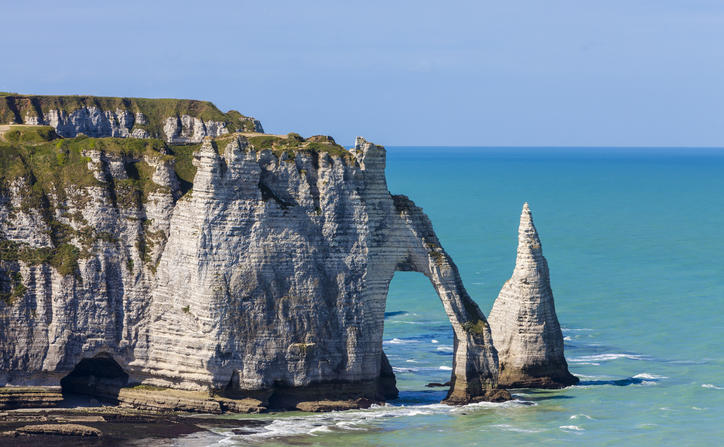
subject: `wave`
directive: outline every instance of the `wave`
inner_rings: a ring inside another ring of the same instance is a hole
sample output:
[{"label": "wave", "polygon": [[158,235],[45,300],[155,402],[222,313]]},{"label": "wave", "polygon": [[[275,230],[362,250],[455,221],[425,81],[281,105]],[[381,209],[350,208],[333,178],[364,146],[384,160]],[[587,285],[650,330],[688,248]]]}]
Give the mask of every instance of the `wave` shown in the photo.
[{"label": "wave", "polygon": [[632,376],[632,378],[637,379],[642,379],[657,380],[666,379],[669,377],[652,374],[646,373],[642,373]]},{"label": "wave", "polygon": [[702,384],[701,386],[704,388],[722,390],[724,390],[724,388],[717,386],[713,384]]},{"label": "wave", "polygon": [[593,331],[593,329],[587,328],[562,328],[560,329],[564,332],[588,332]]},{"label": "wave", "polygon": [[435,344],[439,343],[439,341],[435,339],[433,339],[432,338],[431,343]]},{"label": "wave", "polygon": [[515,427],[511,425],[507,424],[495,424],[491,426],[506,431],[522,433],[538,433],[542,431],[543,430],[535,429],[526,429]]},{"label": "wave", "polygon": [[593,420],[593,418],[585,414],[575,414],[577,415],[573,415],[568,419],[575,419],[584,418],[589,420]]},{"label": "wave", "polygon": [[408,373],[417,372],[420,370],[417,368],[412,368],[396,367],[392,367],[394,373]]},{"label": "wave", "polygon": [[331,433],[342,433],[352,431],[364,431],[374,429],[376,425],[391,418],[418,416],[424,415],[468,413],[472,411],[487,409],[500,409],[523,406],[530,403],[515,400],[501,403],[480,402],[459,407],[455,407],[443,404],[416,405],[411,406],[397,405],[374,405],[369,409],[363,410],[336,411],[320,414],[312,414],[301,416],[295,416],[275,415],[273,420],[267,425],[259,428],[258,432],[239,435],[233,433],[232,429],[209,428],[215,433],[225,436],[223,444],[232,443],[259,444],[275,438],[285,438],[295,436],[318,436]]},{"label": "wave", "polygon": [[645,356],[633,354],[613,353],[606,353],[604,354],[600,354],[575,357],[568,359],[568,361],[576,363],[587,362],[594,362],[607,361],[621,359],[641,360],[645,360],[648,358]]},{"label": "wave", "polygon": [[450,371],[452,370],[452,367],[447,366],[443,365],[441,365],[440,367],[439,365],[439,370]]},{"label": "wave", "polygon": [[450,352],[450,353],[454,352],[454,350],[452,346],[442,345],[436,348],[437,351],[444,352]]},{"label": "wave", "polygon": [[396,338],[394,338],[390,340],[383,341],[383,344],[404,344],[419,343],[419,340],[402,339]]},{"label": "wave", "polygon": [[566,425],[558,427],[563,430],[582,431],[584,431],[584,429],[578,426],[574,425]]}]

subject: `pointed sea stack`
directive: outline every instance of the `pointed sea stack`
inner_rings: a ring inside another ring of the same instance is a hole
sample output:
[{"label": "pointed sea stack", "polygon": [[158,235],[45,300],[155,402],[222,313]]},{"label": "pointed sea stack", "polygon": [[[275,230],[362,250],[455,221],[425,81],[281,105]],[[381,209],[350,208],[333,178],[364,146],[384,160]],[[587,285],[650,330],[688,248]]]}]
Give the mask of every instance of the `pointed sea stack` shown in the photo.
[{"label": "pointed sea stack", "polygon": [[521,214],[519,230],[519,241],[515,268],[512,276],[504,285],[492,308],[489,319],[494,345],[498,351],[499,361],[499,386],[509,388],[560,388],[578,383],[579,379],[570,373],[564,355],[564,344],[561,329],[556,315],[547,262],[543,255],[539,238],[527,203],[525,203]]}]

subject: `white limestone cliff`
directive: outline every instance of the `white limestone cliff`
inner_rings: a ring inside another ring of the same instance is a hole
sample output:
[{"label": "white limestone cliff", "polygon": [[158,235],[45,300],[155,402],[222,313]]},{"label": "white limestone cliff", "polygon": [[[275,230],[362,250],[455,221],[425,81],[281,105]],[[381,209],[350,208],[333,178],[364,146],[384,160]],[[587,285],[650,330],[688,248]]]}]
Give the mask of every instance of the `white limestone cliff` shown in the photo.
[{"label": "white limestone cliff", "polygon": [[[33,264],[18,260],[1,262],[0,271],[20,275],[25,288],[12,303],[0,303],[0,385],[57,384],[85,358],[112,358],[132,382],[190,390],[208,390],[238,398],[255,397],[270,407],[290,408],[305,400],[363,397],[377,401],[395,394],[393,378],[382,349],[385,302],[390,281],[396,269],[425,273],[437,291],[454,330],[455,350],[448,403],[510,399],[508,392],[498,389],[498,359],[486,318],[467,293],[454,263],[443,249],[425,213],[406,197],[390,195],[385,181],[385,150],[360,138],[348,155],[301,151],[293,155],[257,149],[241,136],[228,136],[222,146],[207,138],[194,156],[196,171],[192,189],[182,197],[171,159],[162,155],[141,159],[95,150],[84,153],[99,185],[69,187],[63,196],[49,197],[54,220],[80,233],[89,231],[97,237],[75,243],[86,246],[74,274],[63,274],[50,263]],[[38,211],[20,205],[26,187],[21,180],[0,195],[0,238],[19,247],[50,247],[49,227]],[[142,203],[121,201],[128,166],[142,161],[152,168],[154,185]]]},{"label": "white limestone cliff", "polygon": [[500,368],[499,382],[501,386],[508,387],[559,388],[577,383],[578,379],[569,372],[564,355],[564,342],[560,326],[556,315],[547,262],[543,255],[539,237],[533,222],[529,206],[525,202],[520,219],[516,264],[512,277],[505,283],[490,312],[489,321],[495,346],[498,352]]},{"label": "white limestone cliff", "polygon": [[123,98],[80,96],[6,95],[0,98],[0,124],[16,124],[47,125],[53,127],[59,136],[72,138],[82,134],[92,137],[145,138],[158,138],[173,144],[199,143],[206,137],[215,137],[243,130],[264,133],[259,120],[231,111],[224,114],[211,103],[191,100],[158,100],[135,98]]}]

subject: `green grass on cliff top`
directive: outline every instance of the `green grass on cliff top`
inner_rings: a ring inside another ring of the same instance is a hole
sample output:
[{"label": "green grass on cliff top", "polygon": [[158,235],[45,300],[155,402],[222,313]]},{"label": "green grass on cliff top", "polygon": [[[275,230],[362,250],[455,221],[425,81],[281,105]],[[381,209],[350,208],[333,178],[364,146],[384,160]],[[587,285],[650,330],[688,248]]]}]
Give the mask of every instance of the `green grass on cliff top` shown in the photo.
[{"label": "green grass on cliff top", "polygon": [[[72,186],[80,187],[100,185],[88,168],[89,159],[84,152],[93,150],[137,160],[141,160],[145,157],[159,158],[174,162],[175,170],[184,192],[191,188],[197,168],[193,165],[194,154],[202,144],[182,145],[170,145],[157,139],[113,138],[92,138],[85,136],[73,138],[60,138],[50,126],[12,126],[0,137],[0,188],[7,187],[17,178],[22,177],[35,192],[30,192],[27,199],[36,205],[41,201],[41,196],[49,194],[59,195]],[[256,150],[269,149],[278,156],[286,153],[288,161],[293,161],[298,152],[323,153],[351,159],[352,154],[329,137],[316,136],[305,139],[297,134],[290,134],[286,136],[260,135],[248,137],[249,144]],[[126,167],[130,177],[143,183],[135,186],[146,195],[153,187],[145,184],[150,181],[151,173],[146,172],[150,169],[143,161],[139,161],[143,165]],[[218,151],[223,152],[225,146],[236,135],[230,134],[213,139]]]},{"label": "green grass on cliff top", "polygon": [[[140,209],[150,194],[167,188],[152,182],[154,167],[145,161],[150,158],[173,163],[184,194],[192,187],[196,169],[193,165],[194,154],[201,145],[169,145],[157,139],[111,138],[92,138],[85,136],[65,139],[58,136],[51,126],[12,126],[0,136],[0,196],[7,195],[4,191],[13,186],[21,188],[19,209],[24,212],[35,210],[48,229],[52,247],[38,248],[0,238],[0,261],[22,261],[28,264],[50,263],[60,274],[69,275],[78,273],[78,260],[89,256],[96,242],[114,240],[111,235],[103,234],[90,227],[78,210],[82,210],[89,199],[84,188],[98,186],[109,188],[116,207],[123,209]],[[248,141],[257,150],[269,149],[279,156],[286,152],[288,163],[300,152],[323,153],[351,158],[351,154],[328,137],[316,136],[305,140],[296,133],[285,136],[251,136]],[[122,157],[128,179],[98,180],[88,167],[92,160],[89,156],[94,151]],[[21,281],[14,281],[9,291],[0,290],[0,301],[10,303],[24,292]],[[234,135],[225,135],[214,140],[217,150],[222,151]],[[11,205],[8,210],[11,215],[18,211],[17,205]],[[75,221],[76,225],[67,225],[67,219]]]}]

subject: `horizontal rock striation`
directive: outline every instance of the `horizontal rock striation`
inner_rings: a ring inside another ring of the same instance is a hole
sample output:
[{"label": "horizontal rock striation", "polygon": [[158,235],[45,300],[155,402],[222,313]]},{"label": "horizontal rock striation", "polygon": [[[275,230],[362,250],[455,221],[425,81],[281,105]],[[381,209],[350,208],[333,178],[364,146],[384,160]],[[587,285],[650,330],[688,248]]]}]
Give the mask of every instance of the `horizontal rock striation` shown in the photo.
[{"label": "horizontal rock striation", "polygon": [[173,144],[198,143],[208,136],[214,137],[240,131],[263,132],[262,124],[257,120],[234,111],[223,113],[210,102],[190,100],[100,97],[86,96],[58,96],[8,95],[0,97],[0,123],[39,125],[52,126],[60,136],[70,138],[82,134],[93,137],[108,137],[159,138]]},{"label": "horizontal rock striation", "polygon": [[489,317],[494,343],[499,355],[500,369],[499,382],[501,386],[513,388],[527,387],[536,388],[560,388],[578,383],[578,378],[569,373],[564,354],[564,342],[560,326],[556,315],[553,295],[551,290],[548,266],[543,254],[538,234],[533,222],[529,206],[525,202],[520,219],[516,265],[512,276],[504,285],[492,308]]},{"label": "horizontal rock striation", "polygon": [[[19,175],[5,177],[0,196],[0,303],[0,385],[58,385],[68,374],[95,377],[94,368],[110,359],[123,371],[108,381],[119,386],[138,384],[193,391],[209,391],[232,399],[257,399],[264,408],[333,408],[303,403],[322,400],[379,401],[396,396],[394,376],[382,350],[385,302],[390,281],[396,270],[419,271],[431,279],[453,327],[456,344],[448,403],[509,399],[507,392],[497,388],[498,360],[487,321],[465,290],[456,267],[442,247],[423,211],[406,197],[390,195],[385,180],[385,149],[359,138],[353,150],[319,150],[323,142],[294,151],[259,149],[242,136],[233,135],[205,140],[193,153],[194,181],[185,195],[174,170],[182,160],[162,147],[109,149],[112,143],[86,139],[47,155],[49,163],[62,163],[39,197],[34,196],[34,177],[18,164]],[[20,159],[38,148],[31,147],[17,153]],[[71,163],[82,163],[69,174],[65,170]]]}]

